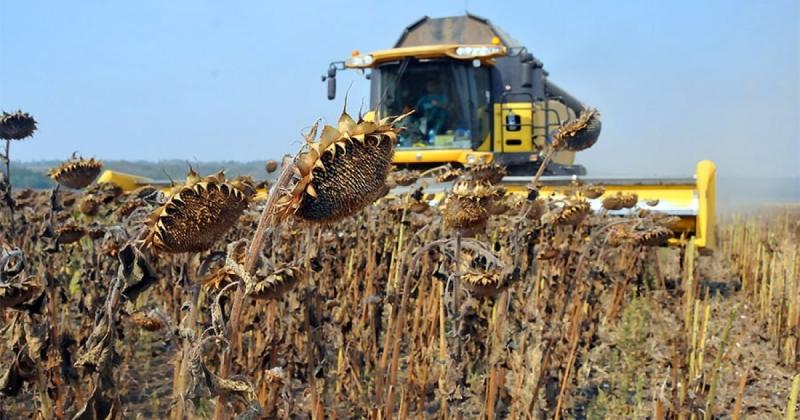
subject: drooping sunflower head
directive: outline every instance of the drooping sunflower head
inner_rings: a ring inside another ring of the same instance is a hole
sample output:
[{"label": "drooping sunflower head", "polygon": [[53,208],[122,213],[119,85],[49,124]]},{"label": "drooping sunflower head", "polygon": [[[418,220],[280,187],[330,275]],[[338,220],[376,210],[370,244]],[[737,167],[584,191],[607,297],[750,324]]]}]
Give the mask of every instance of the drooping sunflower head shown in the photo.
[{"label": "drooping sunflower head", "polygon": [[476,181],[481,182],[485,182],[494,185],[499,183],[508,173],[507,169],[503,166],[495,163],[490,163],[482,162],[469,167],[471,178]]},{"label": "drooping sunflower head", "polygon": [[85,215],[92,217],[97,215],[99,210],[100,204],[98,200],[92,195],[85,195],[80,201],[78,206],[80,211]]},{"label": "drooping sunflower head", "polygon": [[635,236],[636,244],[644,246],[658,246],[666,244],[669,239],[673,236],[672,230],[662,226],[655,226],[639,233]]},{"label": "drooping sunflower head", "polygon": [[60,244],[71,244],[77,242],[87,234],[87,230],[83,227],[72,223],[67,223],[57,228],[57,242]]},{"label": "drooping sunflower head", "polygon": [[278,202],[278,216],[284,218],[293,215],[311,222],[333,222],[349,216],[369,205],[385,193],[386,179],[391,167],[391,162],[399,129],[394,125],[407,115],[386,118],[376,121],[354,120],[344,111],[336,128],[326,125],[322,130],[320,138],[316,141],[317,123],[313,126],[307,137],[303,152],[297,157],[294,176],[294,186]]},{"label": "drooping sunflower head", "polygon": [[33,117],[29,114],[20,110],[12,113],[4,112],[0,115],[0,139],[7,140],[21,140],[31,136],[37,128],[37,123]]},{"label": "drooping sunflower head", "polygon": [[83,189],[90,185],[99,175],[102,168],[102,163],[92,158],[87,160],[75,155],[70,159],[59,166],[50,170],[49,175],[53,180],[66,187],[74,189]]},{"label": "drooping sunflower head", "polygon": [[635,193],[623,193],[621,199],[622,197],[622,207],[630,209],[636,206],[638,202],[638,195]]},{"label": "drooping sunflower head", "polygon": [[468,251],[463,253],[461,261],[461,270],[462,274],[461,279],[465,287],[475,296],[480,298],[496,296],[502,291],[519,278],[519,270],[514,270],[511,265],[504,262],[502,256],[489,256],[477,255],[472,252]]},{"label": "drooping sunflower head", "polygon": [[190,171],[185,185],[179,188],[151,215],[150,230],[145,242],[159,251],[170,253],[199,252],[208,250],[234,226],[251,201],[251,196],[225,180],[223,172],[201,179],[194,171]]},{"label": "drooping sunflower head", "polygon": [[580,191],[586,197],[590,199],[596,199],[602,196],[605,192],[605,188],[600,185],[596,185],[590,184],[582,187]]},{"label": "drooping sunflower head", "polygon": [[398,185],[403,186],[408,186],[412,185],[416,182],[420,175],[418,171],[404,169],[391,172],[390,176],[393,181]]},{"label": "drooping sunflower head", "polygon": [[464,172],[461,168],[455,168],[450,165],[446,165],[439,173],[436,174],[436,178],[437,182],[450,182],[454,181],[462,176]]},{"label": "drooping sunflower head", "polygon": [[278,299],[294,288],[302,278],[302,273],[298,264],[287,264],[283,263],[273,264],[263,256],[257,259],[255,265],[255,271],[249,275],[244,268],[245,260],[248,248],[248,243],[245,239],[228,244],[225,264],[206,277],[203,281],[206,288],[222,288],[231,282],[242,280],[244,284],[246,295],[252,298],[261,300]]},{"label": "drooping sunflower head", "polygon": [[583,110],[578,118],[567,122],[560,127],[553,138],[553,145],[556,150],[563,148],[572,151],[579,151],[587,149],[595,144],[599,136],[601,125],[600,114],[595,108],[588,108]]},{"label": "drooping sunflower head", "polygon": [[488,184],[471,181],[473,182],[459,182],[453,187],[452,194],[448,197],[444,213],[445,224],[449,227],[457,230],[461,232],[462,236],[472,236],[483,231],[489,216],[486,207],[489,201],[493,199],[496,195],[495,189]]},{"label": "drooping sunflower head", "polygon": [[567,203],[555,213],[555,216],[553,220],[553,225],[575,226],[581,223],[588,214],[591,213],[591,206],[586,200],[578,199],[573,199]]},{"label": "drooping sunflower head", "polygon": [[615,193],[617,194],[606,196],[602,201],[602,207],[607,210],[613,211],[617,210],[621,210],[623,208],[624,200],[623,194],[619,192]]},{"label": "drooping sunflower head", "polygon": [[147,312],[140,310],[133,313],[131,317],[131,320],[133,324],[147,331],[151,332],[160,330],[166,327],[167,323],[164,316],[159,313],[158,311],[154,310]]}]

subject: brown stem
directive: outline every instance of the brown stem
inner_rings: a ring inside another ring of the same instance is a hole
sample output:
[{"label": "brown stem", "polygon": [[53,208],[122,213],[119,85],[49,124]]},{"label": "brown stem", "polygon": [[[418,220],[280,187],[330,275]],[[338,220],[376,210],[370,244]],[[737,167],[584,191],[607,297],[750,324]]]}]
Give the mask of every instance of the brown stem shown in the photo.
[{"label": "brown stem", "polygon": [[303,323],[306,335],[307,342],[306,347],[306,357],[308,381],[311,397],[310,418],[315,419],[325,418],[321,412],[320,402],[315,374],[316,363],[315,350],[315,335],[310,321],[314,310],[314,294],[315,292],[312,277],[311,261],[313,230],[313,225],[308,225],[306,233],[306,251],[304,257],[304,269],[306,273],[306,290],[304,298],[305,313]]},{"label": "brown stem", "polygon": [[6,190],[6,201],[8,205],[10,213],[11,233],[15,232],[15,217],[14,208],[15,206],[12,194],[11,176],[10,169],[10,146],[11,140],[6,140],[4,159],[5,161],[7,183]]},{"label": "brown stem", "polygon": [[453,302],[455,318],[456,332],[455,336],[456,344],[456,361],[460,363],[462,354],[462,345],[460,336],[461,326],[460,290],[461,272],[462,235],[460,230],[456,230],[455,255],[454,281],[453,290]]},{"label": "brown stem", "polygon": [[[245,260],[244,270],[252,275],[255,271],[255,265],[264,243],[267,229],[271,224],[273,212],[280,190],[288,184],[294,169],[294,161],[284,160],[284,167],[277,180],[270,190],[265,207],[262,212],[258,225],[251,242]],[[236,290],[232,302],[229,333],[229,341],[231,345],[222,352],[219,376],[224,379],[230,375],[231,367],[231,355],[236,352],[241,332],[241,318],[243,310],[243,303],[245,296],[243,287],[239,286]],[[216,404],[214,420],[222,420],[226,418],[225,411],[226,396],[220,395]]]}]

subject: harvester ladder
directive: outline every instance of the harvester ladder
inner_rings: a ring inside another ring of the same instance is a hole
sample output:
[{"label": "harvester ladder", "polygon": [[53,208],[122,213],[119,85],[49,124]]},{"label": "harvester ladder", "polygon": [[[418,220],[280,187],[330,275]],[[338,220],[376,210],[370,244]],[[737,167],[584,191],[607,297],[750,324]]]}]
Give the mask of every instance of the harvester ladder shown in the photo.
[{"label": "harvester ladder", "polygon": [[[501,148],[505,149],[505,132],[510,126],[530,127],[531,131],[531,144],[535,146],[536,131],[543,129],[546,137],[546,141],[549,141],[550,127],[556,128],[560,126],[562,122],[560,116],[557,111],[549,107],[549,102],[543,98],[534,98],[532,94],[527,92],[515,92],[507,91],[502,94],[500,100],[500,112],[501,120],[500,122],[505,128],[500,130],[500,142]],[[505,105],[510,103],[509,98],[515,96],[523,96],[528,98],[528,101],[531,105],[531,115],[529,123],[522,123],[521,118],[519,123],[512,124],[504,120],[504,116],[506,111],[513,113],[515,108]],[[538,102],[544,103],[544,107],[543,111],[545,112],[544,125],[536,125],[534,115],[537,111],[534,105]],[[551,113],[555,115],[555,123],[551,124]]]}]

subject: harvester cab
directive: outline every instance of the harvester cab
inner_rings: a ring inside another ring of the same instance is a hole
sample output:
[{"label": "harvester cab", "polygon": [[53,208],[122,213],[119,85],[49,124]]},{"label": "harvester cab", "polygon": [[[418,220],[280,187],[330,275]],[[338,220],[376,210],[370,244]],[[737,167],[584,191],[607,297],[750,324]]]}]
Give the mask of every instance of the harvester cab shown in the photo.
[{"label": "harvester cab", "polygon": [[[398,115],[414,109],[414,114],[405,120],[405,130],[399,140],[394,162],[399,167],[411,167],[422,169],[447,163],[462,165],[480,162],[494,162],[506,166],[511,175],[529,175],[535,173],[543,159],[543,151],[553,132],[563,123],[580,117],[587,109],[582,103],[550,81],[542,63],[522,45],[486,19],[469,14],[463,16],[439,18],[425,17],[407,27],[393,48],[364,54],[355,51],[348,60],[332,62],[324,79],[328,84],[328,99],[336,97],[336,75],[339,70],[354,69],[366,72],[371,84],[369,108],[383,115]],[[564,150],[555,154],[544,172],[548,175],[585,175],[585,168],[575,164],[575,152]],[[596,141],[600,133],[599,120],[574,140],[589,145]]]}]

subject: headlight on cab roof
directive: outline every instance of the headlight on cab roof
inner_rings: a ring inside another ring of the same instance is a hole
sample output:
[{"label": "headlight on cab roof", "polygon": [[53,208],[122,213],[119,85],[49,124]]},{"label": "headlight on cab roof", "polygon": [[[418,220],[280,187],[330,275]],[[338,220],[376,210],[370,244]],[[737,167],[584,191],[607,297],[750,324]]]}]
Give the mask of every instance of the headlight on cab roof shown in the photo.
[{"label": "headlight on cab roof", "polygon": [[372,55],[357,55],[351,57],[347,59],[346,64],[347,67],[368,67],[373,64],[374,59]]},{"label": "headlight on cab roof", "polygon": [[503,49],[501,46],[464,46],[456,48],[456,56],[464,58],[485,57],[500,54],[502,53]]}]

